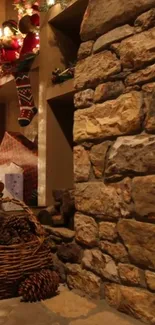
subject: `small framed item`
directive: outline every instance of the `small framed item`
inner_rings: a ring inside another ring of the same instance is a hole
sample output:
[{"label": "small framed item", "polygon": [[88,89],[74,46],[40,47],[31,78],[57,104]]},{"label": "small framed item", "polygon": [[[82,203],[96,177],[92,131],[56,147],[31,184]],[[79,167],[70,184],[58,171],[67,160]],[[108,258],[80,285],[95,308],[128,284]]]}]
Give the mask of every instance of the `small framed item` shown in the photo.
[{"label": "small framed item", "polygon": [[[4,189],[3,193],[4,197],[13,198],[23,201],[23,196],[24,180],[23,169],[17,165],[13,163],[10,164],[1,166],[0,167],[0,172],[1,180],[3,181],[4,185]],[[16,206],[15,204],[7,202],[4,206],[3,209],[6,211],[13,211],[21,209],[21,207],[20,206]]]}]

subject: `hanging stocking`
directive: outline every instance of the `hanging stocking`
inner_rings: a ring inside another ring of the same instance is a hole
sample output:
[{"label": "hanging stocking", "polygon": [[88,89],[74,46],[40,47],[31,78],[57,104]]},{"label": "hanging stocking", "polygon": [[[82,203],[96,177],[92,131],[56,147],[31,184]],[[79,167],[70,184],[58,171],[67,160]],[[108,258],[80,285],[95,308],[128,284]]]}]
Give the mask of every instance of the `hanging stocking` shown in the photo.
[{"label": "hanging stocking", "polygon": [[[20,109],[20,115],[18,121],[21,127],[24,127],[30,124],[33,118],[37,112],[37,108],[35,106],[31,87],[29,75],[30,68],[32,63],[34,59],[34,54],[39,45],[39,39],[36,33],[39,26],[39,14],[34,14],[31,16],[27,15],[22,18],[19,23],[19,29],[21,33],[26,35],[23,42],[23,45],[20,52],[20,62],[17,71],[18,71],[14,77],[15,77],[17,92],[19,101]],[[36,28],[36,32],[35,31]]]},{"label": "hanging stocking", "polygon": [[18,98],[19,102],[20,110],[20,114],[18,120],[19,123],[21,127],[24,127],[30,124],[33,118],[36,114],[37,113],[37,109],[35,106],[33,97],[32,92],[30,81],[29,74],[28,72],[21,72],[14,75],[16,84]]}]

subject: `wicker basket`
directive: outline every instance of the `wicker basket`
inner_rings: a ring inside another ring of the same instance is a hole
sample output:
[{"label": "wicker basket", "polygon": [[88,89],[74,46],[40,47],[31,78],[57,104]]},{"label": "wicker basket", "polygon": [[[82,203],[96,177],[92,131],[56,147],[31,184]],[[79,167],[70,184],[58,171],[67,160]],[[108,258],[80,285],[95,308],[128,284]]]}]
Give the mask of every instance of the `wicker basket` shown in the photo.
[{"label": "wicker basket", "polygon": [[[37,235],[37,240],[26,243],[7,246],[0,245],[0,299],[10,298],[16,296],[18,291],[18,287],[21,280],[26,276],[33,273],[34,271],[42,269],[47,267],[52,264],[50,253],[50,249],[44,244],[44,230],[31,210],[23,203],[17,200],[7,198],[3,199],[3,197],[0,201],[0,207],[4,203],[11,202],[21,206],[24,211],[30,220],[34,224]],[[19,214],[12,214],[14,215],[23,216],[23,212]]]}]

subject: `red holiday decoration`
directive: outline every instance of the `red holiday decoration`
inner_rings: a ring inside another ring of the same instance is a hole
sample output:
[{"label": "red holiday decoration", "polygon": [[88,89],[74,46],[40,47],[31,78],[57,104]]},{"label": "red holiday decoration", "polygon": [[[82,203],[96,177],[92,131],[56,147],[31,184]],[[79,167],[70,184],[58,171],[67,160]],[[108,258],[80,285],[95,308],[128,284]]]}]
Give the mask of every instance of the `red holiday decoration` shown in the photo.
[{"label": "red holiday decoration", "polygon": [[[37,112],[37,108],[35,107],[29,76],[29,70],[33,59],[33,55],[31,60],[27,60],[27,65],[23,71],[20,71],[15,74],[15,78],[20,108],[20,114],[18,120],[20,126],[24,127],[30,124],[33,118]],[[31,16],[27,15],[22,18],[19,23],[19,28],[22,34],[23,33],[27,35],[24,39],[22,48],[20,54],[20,59],[23,60],[27,58],[27,56],[34,54],[38,49],[39,45],[39,36],[37,36],[35,28],[39,27],[40,18],[39,20],[39,14],[35,14]]]},{"label": "red holiday decoration", "polygon": [[5,21],[2,25],[4,33],[4,35],[0,40],[0,64],[2,64],[8,62],[13,62],[19,58],[20,45],[16,36],[17,32],[17,23],[13,20],[7,20],[9,21]]},{"label": "red holiday decoration", "polygon": [[[22,18],[19,23],[19,27],[20,31],[24,34],[26,34],[26,36],[24,39],[23,45],[20,54],[20,58],[22,58],[26,55],[32,53],[34,53],[35,50],[39,48],[39,39],[37,31],[37,27],[39,27],[40,22],[40,18],[38,14],[32,14],[34,15],[30,16],[27,15]],[[36,28],[36,29],[34,32],[34,28]]]},{"label": "red holiday decoration", "polygon": [[17,37],[16,39],[17,29],[17,23],[13,20],[9,20],[3,23],[4,34],[5,36],[1,38],[0,51],[1,76],[4,76],[10,74],[14,76],[16,84],[17,93],[19,101],[20,112],[19,116],[18,121],[21,127],[24,127],[30,124],[33,118],[37,112],[34,101],[30,82],[29,73],[30,68],[35,56],[39,49],[39,35],[38,31],[40,20],[39,14],[37,13],[39,9],[37,4],[35,4],[32,9],[35,13],[31,16],[30,15],[26,15],[20,20],[19,25],[19,29],[21,33],[26,35],[24,39],[23,44],[21,50]]}]

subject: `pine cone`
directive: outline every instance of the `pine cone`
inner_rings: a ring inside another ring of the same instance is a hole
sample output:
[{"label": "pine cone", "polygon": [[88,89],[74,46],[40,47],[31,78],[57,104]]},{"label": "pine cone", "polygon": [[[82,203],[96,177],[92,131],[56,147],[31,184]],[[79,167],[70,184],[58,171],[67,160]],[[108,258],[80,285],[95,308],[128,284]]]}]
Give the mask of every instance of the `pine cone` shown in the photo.
[{"label": "pine cone", "polygon": [[21,239],[18,237],[14,237],[16,238],[11,238],[11,239],[8,243],[8,245],[16,245],[21,243]]},{"label": "pine cone", "polygon": [[31,220],[31,216],[27,214],[23,214],[17,215],[13,214],[10,216],[9,214],[5,214],[0,211],[0,245],[7,245],[18,244],[26,242],[37,240],[38,235],[39,237],[44,234],[44,230],[40,223],[38,222],[36,227],[36,223]]},{"label": "pine cone", "polygon": [[2,231],[4,230],[1,230],[0,235],[0,245],[8,245],[8,244],[12,238],[10,232],[6,230]]},{"label": "pine cone", "polygon": [[35,240],[36,240],[37,237],[35,233],[35,228],[34,224],[30,219],[28,215],[23,215],[17,216],[19,215],[13,215],[9,216],[7,215],[4,219],[1,229],[3,235],[3,232],[8,234],[4,237],[5,236],[1,236],[0,240],[0,244],[3,245],[10,245],[19,243],[28,242]]},{"label": "pine cone", "polygon": [[59,277],[57,273],[48,269],[44,269],[39,272],[36,272],[31,275],[27,278],[21,283],[18,292],[20,297],[21,295],[24,302],[34,302],[47,299],[55,295],[57,292],[59,284]]},{"label": "pine cone", "polygon": [[22,230],[25,230],[30,231],[31,229],[30,227],[28,218],[24,216],[23,217],[19,216],[12,216],[9,218],[7,218],[6,223],[5,221],[4,227],[11,229],[13,228],[14,229],[18,231],[18,232],[22,232]]},{"label": "pine cone", "polygon": [[27,243],[28,242],[34,241],[36,239],[35,235],[34,235],[30,233],[23,233],[21,237],[23,242]]}]

